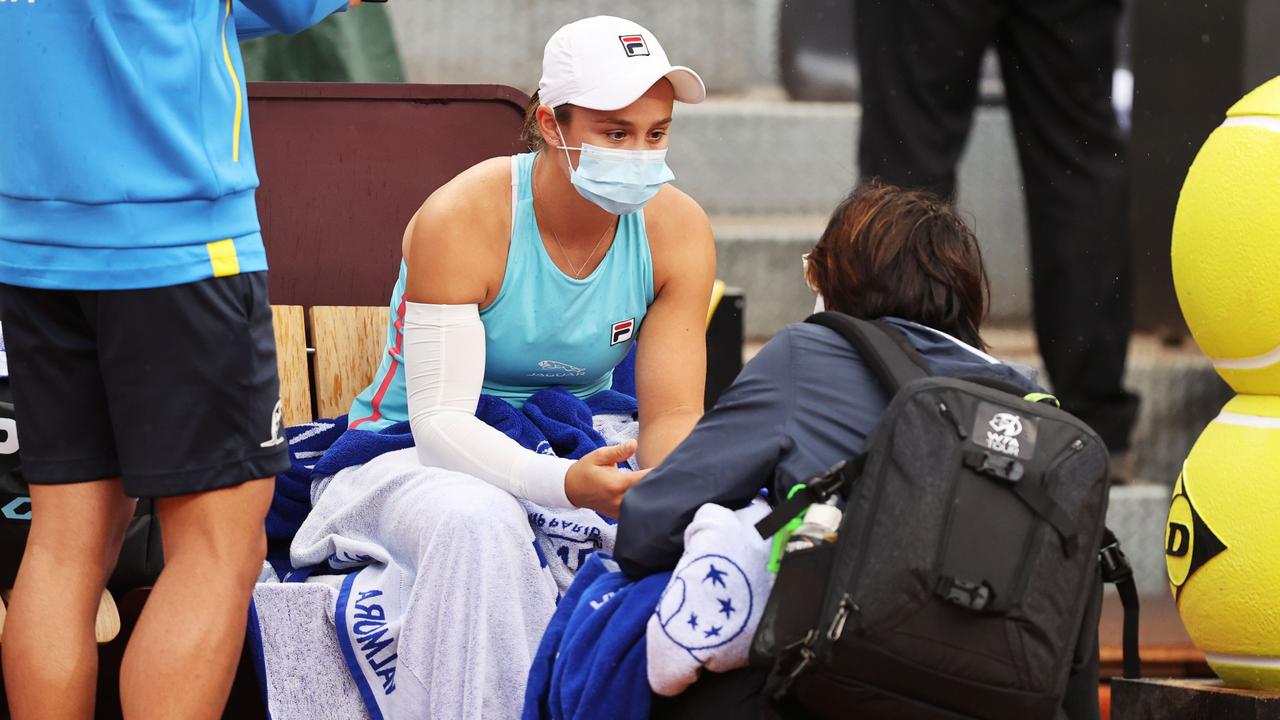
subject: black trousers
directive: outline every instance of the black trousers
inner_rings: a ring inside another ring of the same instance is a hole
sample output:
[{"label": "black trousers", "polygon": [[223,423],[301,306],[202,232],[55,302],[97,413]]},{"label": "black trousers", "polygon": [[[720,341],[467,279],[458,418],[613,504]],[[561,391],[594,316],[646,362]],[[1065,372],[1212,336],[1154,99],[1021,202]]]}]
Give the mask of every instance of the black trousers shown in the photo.
[{"label": "black trousers", "polygon": [[1127,450],[1138,399],[1123,389],[1122,380],[1132,322],[1132,266],[1130,242],[1125,229],[1128,203],[1125,152],[1110,99],[1121,0],[856,0],[855,35],[863,89],[862,123],[858,157],[861,176],[954,197],[957,165],[972,124],[980,68],[985,49],[993,44],[998,53],[1024,182],[1030,231],[1035,328],[1050,380],[1064,407],[1092,426],[1113,452]]}]

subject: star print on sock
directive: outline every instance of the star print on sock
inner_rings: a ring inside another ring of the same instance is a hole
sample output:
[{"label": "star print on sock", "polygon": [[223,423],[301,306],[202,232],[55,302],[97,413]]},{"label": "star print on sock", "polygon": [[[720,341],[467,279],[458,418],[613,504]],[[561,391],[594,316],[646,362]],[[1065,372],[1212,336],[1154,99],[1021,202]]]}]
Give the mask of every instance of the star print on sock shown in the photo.
[{"label": "star print on sock", "polygon": [[703,579],[703,582],[710,580],[713,585],[717,585],[723,588],[727,587],[724,579],[727,574],[726,572],[718,569],[713,563]]},{"label": "star print on sock", "polygon": [[717,637],[720,635],[721,630],[721,626],[713,626],[705,632],[704,635],[706,638]]},{"label": "star print on sock", "polygon": [[720,608],[719,612],[725,615],[726,619],[729,619],[736,610],[733,606],[731,598],[717,599],[720,604]]},{"label": "star print on sock", "polygon": [[689,626],[694,630],[698,629],[698,620],[696,614],[690,612],[690,616],[688,622]]}]

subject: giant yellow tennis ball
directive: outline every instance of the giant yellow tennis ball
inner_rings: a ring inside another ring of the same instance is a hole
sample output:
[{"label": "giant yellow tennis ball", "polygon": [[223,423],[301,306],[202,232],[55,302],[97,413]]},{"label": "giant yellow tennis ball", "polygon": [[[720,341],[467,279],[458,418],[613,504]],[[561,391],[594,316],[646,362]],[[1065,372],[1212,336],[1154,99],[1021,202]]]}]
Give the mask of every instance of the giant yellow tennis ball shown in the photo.
[{"label": "giant yellow tennis ball", "polygon": [[1177,296],[1185,319],[1200,349],[1211,359],[1221,376],[1240,394],[1280,394],[1280,76],[1249,93],[1229,110],[1225,122],[1208,137],[1190,168],[1179,197],[1172,235],[1172,263]]},{"label": "giant yellow tennis ball", "polygon": [[1210,665],[1228,685],[1257,689],[1280,689],[1280,396],[1238,396],[1232,399],[1200,436],[1189,455],[1175,487],[1166,530],[1166,559],[1170,583],[1182,620],[1196,645],[1205,651]]}]

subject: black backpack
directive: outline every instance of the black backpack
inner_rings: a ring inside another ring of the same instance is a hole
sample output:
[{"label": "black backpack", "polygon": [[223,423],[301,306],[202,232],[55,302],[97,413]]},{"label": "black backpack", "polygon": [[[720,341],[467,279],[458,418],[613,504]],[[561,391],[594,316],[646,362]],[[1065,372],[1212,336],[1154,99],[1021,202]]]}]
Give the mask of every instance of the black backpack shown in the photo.
[{"label": "black backpack", "polygon": [[771,670],[766,692],[787,716],[894,718],[974,718],[1030,720],[1056,717],[1073,666],[1087,665],[1086,652],[1096,660],[1096,633],[1102,580],[1118,583],[1125,606],[1125,675],[1137,677],[1137,596],[1128,564],[1104,522],[1109,491],[1108,453],[1100,438],[1082,422],[1049,402],[1026,400],[1021,390],[993,380],[932,377],[913,346],[894,327],[827,312],[807,320],[839,332],[857,350],[892,397],[862,454],[813,479],[756,526],[764,538],[773,535],[808,505],[838,495],[846,501],[844,515],[835,542],[786,554],[752,646],[753,665]]},{"label": "black backpack", "polygon": [[[27,482],[23,479],[15,413],[7,378],[0,377],[0,589],[12,588],[25,548],[30,528],[31,505]],[[163,565],[163,559],[159,525],[150,499],[140,499],[126,534],[117,565],[107,585],[114,592],[120,593],[154,583]]]}]

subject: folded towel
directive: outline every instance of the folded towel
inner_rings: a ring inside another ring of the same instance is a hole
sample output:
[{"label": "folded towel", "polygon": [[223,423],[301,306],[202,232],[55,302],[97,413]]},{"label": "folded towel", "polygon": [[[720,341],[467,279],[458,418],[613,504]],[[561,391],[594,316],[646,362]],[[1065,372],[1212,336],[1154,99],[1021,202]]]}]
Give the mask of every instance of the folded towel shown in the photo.
[{"label": "folded towel", "polygon": [[[329,650],[309,661],[347,666],[353,687],[336,690],[334,697],[358,695],[370,717],[511,717],[519,712],[531,659],[561,593],[570,588],[574,573],[598,551],[611,551],[615,525],[590,510],[549,510],[520,500],[476,478],[419,464],[407,422],[376,432],[348,429],[333,443],[312,471],[311,499],[314,506],[292,544],[292,562],[301,569],[285,579],[325,582],[340,578],[306,577],[309,566],[346,573],[331,608],[339,653]],[[539,392],[520,411],[497,398],[482,398],[477,416],[530,449],[579,457],[601,445],[636,438],[635,399],[605,392],[584,402],[560,387]],[[284,627],[268,608],[260,607],[267,685],[278,689],[280,677],[297,676],[304,648],[318,645],[309,635],[281,638]],[[268,697],[275,718],[301,718]],[[663,583],[657,584],[650,612]]]},{"label": "folded towel", "polygon": [[630,581],[607,555],[598,552],[589,559],[569,592],[560,603],[544,635],[530,673],[522,718],[529,720],[544,718],[572,720],[605,717],[617,720],[644,720],[649,714],[650,691],[645,678],[645,626],[665,586],[669,573],[654,575],[639,581]]},{"label": "folded towel", "polygon": [[584,401],[561,387],[552,387],[537,392],[519,409],[494,396],[482,396],[476,414],[482,421],[503,432],[526,448],[564,458],[577,459],[606,444],[602,435],[594,429],[593,418],[602,415],[632,416],[637,410],[636,399],[610,390],[599,392]]},{"label": "folded towel", "polygon": [[[518,712],[528,666],[543,628],[554,610],[557,587],[540,564],[524,509],[511,495],[469,475],[422,466],[411,447],[341,471],[330,483],[292,544],[292,558],[299,567],[321,564],[347,575],[310,577],[306,583],[341,580],[332,613],[340,654],[310,655],[310,662],[345,665],[370,717],[392,719],[430,717],[467,718],[511,717]],[[274,640],[275,655],[267,657],[268,672],[294,674],[305,649],[317,643],[310,635]]]},{"label": "folded towel", "polygon": [[751,641],[775,579],[767,569],[771,542],[761,538],[753,526],[771,510],[761,499],[736,512],[715,504],[702,505],[685,532],[685,550],[673,573],[655,613],[649,620],[646,635],[649,684],[658,695],[673,696],[682,692],[696,680],[703,667],[719,673],[747,666]]},{"label": "folded towel", "polygon": [[409,421],[403,421],[374,432],[357,429],[347,429],[328,449],[315,465],[312,474],[313,479],[332,476],[346,468],[364,464],[381,455],[414,446]]}]

